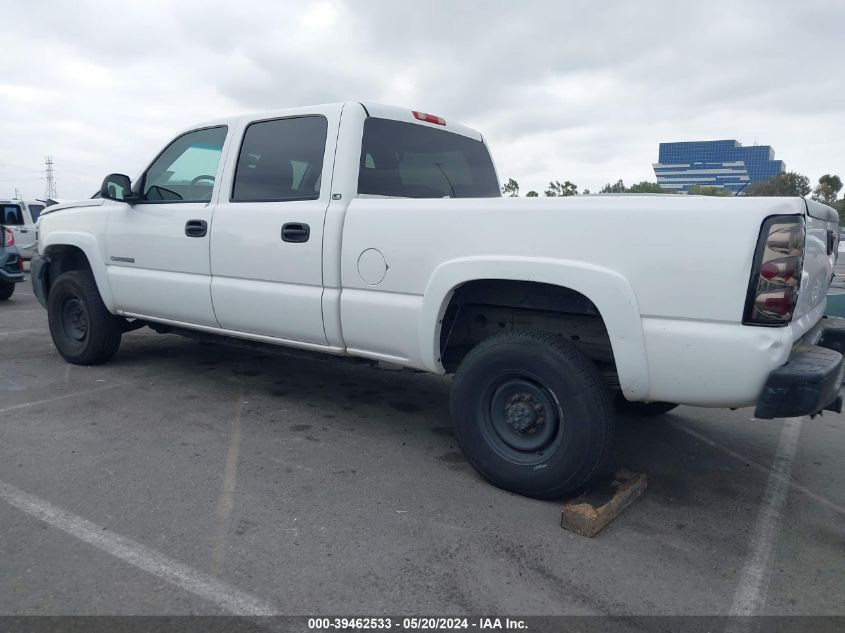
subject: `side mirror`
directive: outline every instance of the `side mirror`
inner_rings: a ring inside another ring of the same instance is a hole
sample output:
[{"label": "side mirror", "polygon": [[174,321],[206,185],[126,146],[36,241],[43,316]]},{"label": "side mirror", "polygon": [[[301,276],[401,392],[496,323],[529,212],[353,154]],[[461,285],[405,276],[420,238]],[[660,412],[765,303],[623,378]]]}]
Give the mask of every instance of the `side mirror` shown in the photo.
[{"label": "side mirror", "polygon": [[131,181],[128,176],[121,174],[116,174],[112,173],[105,177],[100,188],[100,196],[104,199],[129,202],[134,199],[134,195],[131,189]]}]

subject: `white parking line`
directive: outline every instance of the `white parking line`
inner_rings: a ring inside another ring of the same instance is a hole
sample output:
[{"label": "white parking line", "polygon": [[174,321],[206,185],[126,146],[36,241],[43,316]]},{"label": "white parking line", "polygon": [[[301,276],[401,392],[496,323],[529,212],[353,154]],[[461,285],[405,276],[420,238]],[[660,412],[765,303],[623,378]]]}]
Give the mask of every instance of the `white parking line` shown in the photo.
[{"label": "white parking line", "polygon": [[784,423],[777,449],[771,468],[771,473],[766,486],[751,541],[749,555],[742,569],[730,612],[730,616],[746,616],[757,615],[765,602],[770,576],[771,558],[779,533],[783,511],[788,493],[793,461],[797,450],[800,437],[802,418],[787,418]]},{"label": "white parking line", "polygon": [[44,333],[46,328],[40,328],[38,329],[27,329],[8,332],[0,332],[0,336],[11,336],[23,334],[34,333]]},{"label": "white parking line", "polygon": [[103,527],[55,506],[46,501],[26,493],[11,485],[0,481],[0,499],[21,511],[85,542],[137,568],[141,569],[214,604],[232,614],[251,616],[268,616],[280,614],[278,608],[270,603],[241,591],[227,583],[171,559],[159,552],[129,539],[108,531]]},{"label": "white parking line", "polygon": [[[702,434],[674,421],[668,421],[672,426],[682,432],[691,436],[713,448],[723,452],[739,461],[748,465],[763,473],[775,476],[780,476],[773,473],[772,469],[756,462],[746,456],[718,443]],[[794,490],[803,494],[824,506],[845,516],[845,507],[842,506],[824,497],[791,479],[785,479],[786,483]]]},{"label": "white parking line", "polygon": [[212,573],[216,576],[221,573],[229,518],[234,504],[234,496],[236,483],[242,422],[242,414],[244,402],[244,392],[242,387],[237,395],[236,412],[232,422],[230,440],[226,458],[222,486],[216,509],[216,534],[212,554]]},{"label": "white parking line", "polygon": [[4,413],[37,405],[50,403],[66,399],[95,393],[123,386],[134,384],[137,381],[128,381],[103,386],[87,390],[70,393],[50,398],[34,401],[27,402],[3,408],[0,408],[0,413]]}]

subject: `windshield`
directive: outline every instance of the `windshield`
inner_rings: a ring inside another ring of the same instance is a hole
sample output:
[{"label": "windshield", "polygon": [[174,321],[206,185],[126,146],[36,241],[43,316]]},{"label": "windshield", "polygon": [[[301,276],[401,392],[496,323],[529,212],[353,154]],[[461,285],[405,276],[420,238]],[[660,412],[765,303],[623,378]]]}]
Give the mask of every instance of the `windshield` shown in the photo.
[{"label": "windshield", "polygon": [[461,135],[421,125],[371,117],[365,121],[360,162],[358,193],[363,194],[416,198],[456,198],[499,197],[500,193],[493,164],[486,146],[482,142]]}]

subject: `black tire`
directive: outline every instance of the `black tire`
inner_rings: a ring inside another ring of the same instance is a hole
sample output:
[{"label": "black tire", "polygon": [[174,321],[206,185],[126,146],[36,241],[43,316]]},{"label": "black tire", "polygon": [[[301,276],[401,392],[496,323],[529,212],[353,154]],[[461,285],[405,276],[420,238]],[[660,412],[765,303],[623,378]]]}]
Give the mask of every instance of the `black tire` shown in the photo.
[{"label": "black tire", "polygon": [[0,300],[7,300],[13,295],[15,288],[16,284],[7,282],[0,282]]},{"label": "black tire", "polygon": [[455,435],[467,459],[483,477],[500,488],[535,498],[555,499],[580,490],[601,467],[609,451],[613,432],[613,410],[606,386],[594,363],[571,342],[555,335],[530,330],[506,333],[485,339],[469,352],[458,368],[452,386],[450,405]]},{"label": "black tire", "polygon": [[61,355],[70,363],[84,365],[93,365],[105,362],[114,356],[120,345],[122,333],[122,320],[109,312],[102,300],[91,272],[86,270],[76,270],[61,274],[50,288],[48,299],[48,322],[53,341]]},{"label": "black tire", "polygon": [[617,411],[630,415],[645,417],[652,417],[662,415],[676,408],[678,404],[667,402],[632,402],[625,399],[623,395],[619,394],[615,400],[615,404]]}]

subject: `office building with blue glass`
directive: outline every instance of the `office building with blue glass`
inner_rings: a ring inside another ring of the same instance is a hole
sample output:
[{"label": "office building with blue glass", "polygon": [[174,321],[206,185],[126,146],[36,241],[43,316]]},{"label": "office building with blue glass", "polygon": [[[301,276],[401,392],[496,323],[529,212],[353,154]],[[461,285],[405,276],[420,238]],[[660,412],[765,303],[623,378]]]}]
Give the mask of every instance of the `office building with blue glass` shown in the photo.
[{"label": "office building with blue glass", "polygon": [[734,140],[660,143],[659,147],[659,159],[653,166],[658,185],[666,192],[687,193],[693,185],[722,188],[737,192],[750,183],[767,180],[786,170],[783,161],[774,159],[774,150],[769,146],[745,146]]}]

